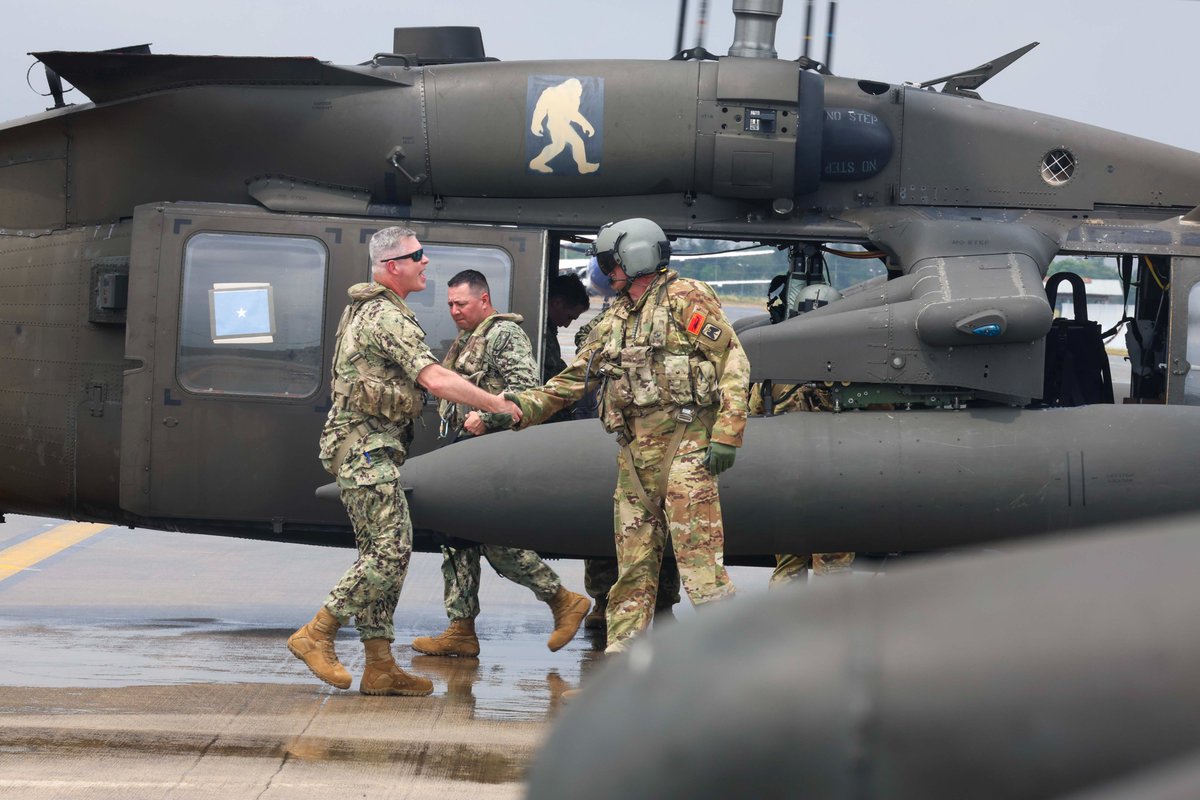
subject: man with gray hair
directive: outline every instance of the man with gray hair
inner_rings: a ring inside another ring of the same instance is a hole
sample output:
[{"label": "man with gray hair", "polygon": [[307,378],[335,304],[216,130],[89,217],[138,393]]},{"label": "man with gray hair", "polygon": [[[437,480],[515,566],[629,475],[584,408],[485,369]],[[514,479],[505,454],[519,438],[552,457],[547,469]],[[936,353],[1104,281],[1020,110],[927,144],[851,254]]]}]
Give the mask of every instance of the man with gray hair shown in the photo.
[{"label": "man with gray hair", "polygon": [[368,695],[430,695],[433,682],[407,673],[396,665],[390,646],[395,637],[393,618],[412,551],[412,525],[398,475],[412,437],[412,426],[423,405],[422,389],[438,397],[497,414],[519,418],[519,410],[501,396],[488,393],[439,364],[424,341],[424,333],[405,301],[409,294],[425,289],[428,260],[413,230],[391,226],[374,234],[369,245],[373,282],[356,284],[348,290],[350,302],[339,323],[332,367],[332,405],[319,442],[321,463],[335,478],[355,534],[359,557],[330,593],[314,618],[289,638],[288,647],[320,680],[342,689],[349,688],[353,679],[335,655],[334,640],[338,628],[353,617],[366,651],[366,664],[359,690]]}]

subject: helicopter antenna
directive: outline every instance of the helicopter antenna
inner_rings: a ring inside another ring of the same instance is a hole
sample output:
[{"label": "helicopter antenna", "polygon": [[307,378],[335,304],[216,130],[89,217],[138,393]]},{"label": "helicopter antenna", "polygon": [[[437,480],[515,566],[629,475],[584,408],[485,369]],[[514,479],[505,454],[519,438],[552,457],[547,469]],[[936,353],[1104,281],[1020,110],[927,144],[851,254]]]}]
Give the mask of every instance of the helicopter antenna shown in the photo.
[{"label": "helicopter antenna", "polygon": [[815,0],[806,0],[806,13],[804,30],[802,42],[802,54],[805,59],[809,58],[810,48],[812,39],[811,32]]},{"label": "helicopter antenna", "polygon": [[827,70],[832,70],[832,61],[837,5],[837,0],[830,0],[828,6],[828,17],[824,65]]},{"label": "helicopter antenna", "polygon": [[28,87],[41,97],[52,97],[55,105],[45,110],[52,110],[65,107],[64,94],[76,90],[73,86],[64,90],[63,82],[60,76],[48,66],[43,64],[48,90],[47,92],[40,92],[33,85],[30,77],[34,69],[40,61],[36,59],[30,66],[26,74],[26,80]]},{"label": "helicopter antenna", "polygon": [[696,50],[703,50],[706,35],[709,0],[700,0],[699,13],[697,20],[697,39]]},{"label": "helicopter antenna", "polygon": [[674,52],[679,54],[683,49],[683,42],[684,38],[687,12],[688,0],[680,0],[680,6],[677,33],[676,42]]}]

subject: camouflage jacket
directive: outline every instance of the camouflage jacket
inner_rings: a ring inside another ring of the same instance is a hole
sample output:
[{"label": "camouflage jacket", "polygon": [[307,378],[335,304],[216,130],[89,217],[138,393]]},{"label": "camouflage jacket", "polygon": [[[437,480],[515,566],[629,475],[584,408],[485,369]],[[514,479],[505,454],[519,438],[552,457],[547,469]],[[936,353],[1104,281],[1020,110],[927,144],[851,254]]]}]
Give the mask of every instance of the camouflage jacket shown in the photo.
[{"label": "camouflage jacket", "polygon": [[[519,325],[523,318],[518,314],[493,314],[479,323],[473,331],[462,331],[455,339],[442,362],[445,367],[461,375],[476,385],[493,394],[506,390],[516,391],[538,386],[536,365],[530,340]],[[452,431],[460,430],[471,407],[443,401],[439,405],[439,412]],[[490,413],[481,413],[482,418],[489,431],[497,429]]]},{"label": "camouflage jacket", "polygon": [[[438,362],[425,343],[425,335],[412,311],[397,294],[376,283],[359,283],[347,290],[351,303],[344,314],[332,364],[332,405],[319,441],[319,455],[325,468],[334,474],[340,487],[380,484],[397,478],[406,453],[408,428],[420,413],[424,398],[416,378],[424,368]],[[355,436],[339,468],[334,472],[332,462],[344,441]]]},{"label": "camouflage jacket", "polygon": [[601,309],[593,318],[579,328],[576,332],[574,339],[577,352],[582,349],[584,345],[591,333],[603,319],[611,309],[611,305],[605,304]]},{"label": "camouflage jacket", "polygon": [[636,304],[626,294],[618,297],[588,335],[572,364],[544,386],[517,394],[524,415],[519,427],[541,422],[603,381],[602,417],[608,430],[622,430],[636,442],[635,459],[639,466],[654,462],[674,430],[677,412],[686,406],[701,412],[688,426],[678,452],[685,453],[708,446],[709,439],[740,447],[747,413],[749,362],[713,291],[705,284],[668,272],[656,277]]},{"label": "camouflage jacket", "polygon": [[544,337],[544,351],[542,377],[542,382],[546,382],[565,368],[566,364],[562,357],[561,346],[558,339],[559,328],[551,322],[547,322]]}]

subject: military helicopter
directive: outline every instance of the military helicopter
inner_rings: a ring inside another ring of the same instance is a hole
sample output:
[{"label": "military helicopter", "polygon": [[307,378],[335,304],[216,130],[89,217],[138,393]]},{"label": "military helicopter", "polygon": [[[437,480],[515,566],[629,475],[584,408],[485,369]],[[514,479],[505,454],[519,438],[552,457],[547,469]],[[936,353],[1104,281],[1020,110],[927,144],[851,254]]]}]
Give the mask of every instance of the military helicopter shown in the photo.
[{"label": "military helicopter", "polygon": [[[885,262],[889,280],[783,321],[744,330],[756,380],[826,384],[846,409],[887,402],[896,410],[754,419],[737,469],[722,481],[733,557],[790,551],[921,549],[1197,508],[1200,502],[1177,477],[1200,443],[1190,365],[1190,296],[1200,277],[1200,155],[980,99],[978,88],[1028,48],[920,86],[838,77],[814,60],[780,61],[771,40],[783,3],[735,3],[735,46],[720,59],[694,49],[667,61],[500,62],[487,57],[477,28],[396,29],[391,52],[345,67],[310,59],[158,55],[145,46],[98,52],[39,52],[52,86],[64,79],[92,100],[0,125],[0,332],[0,510],[292,542],[352,545],[343,510],[313,494],[326,480],[313,446],[328,407],[328,361],[346,286],[366,278],[366,241],[379,228],[402,221],[415,229],[433,258],[432,291],[411,298],[437,352],[454,334],[444,308],[444,278],[467,266],[488,274],[498,306],[522,313],[534,343],[545,328],[546,279],[558,269],[558,243],[621,217],[650,216],[672,236],[769,243],[790,253],[792,283],[814,284],[822,246],[855,244]],[[610,548],[611,443],[586,419],[437,449],[435,407],[428,405],[407,470],[419,549],[432,548],[443,535],[498,541],[565,555],[601,554]],[[1128,403],[1034,409],[1066,368],[1045,369],[1052,314],[1042,281],[1051,259],[1058,254],[1112,255],[1135,298],[1131,322],[1134,370]],[[530,516],[570,520],[571,536],[529,525]],[[454,493],[465,480],[480,488],[469,504]]]}]

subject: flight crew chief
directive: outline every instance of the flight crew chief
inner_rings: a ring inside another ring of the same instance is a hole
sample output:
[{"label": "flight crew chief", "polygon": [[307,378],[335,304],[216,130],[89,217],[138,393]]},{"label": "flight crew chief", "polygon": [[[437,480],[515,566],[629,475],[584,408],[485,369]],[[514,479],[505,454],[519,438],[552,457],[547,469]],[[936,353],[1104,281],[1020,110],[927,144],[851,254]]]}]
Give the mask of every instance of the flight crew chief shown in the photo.
[{"label": "flight crew chief", "polygon": [[732,465],[746,425],[749,363],[711,288],[667,269],[671,247],[660,226],[640,217],[603,226],[594,242],[598,262],[620,295],[590,335],[572,363],[542,387],[507,395],[521,406],[520,428],[543,421],[560,409],[582,397],[591,381],[602,380],[601,416],[605,429],[616,434],[620,448],[614,508],[618,577],[610,592],[607,613],[607,652],[620,652],[651,622],[661,561],[669,535],[684,588],[695,606],[732,595],[735,591],[723,563],[723,529],[716,476]]},{"label": "flight crew chief", "polygon": [[[474,621],[480,612],[479,599],[481,553],[499,575],[530,589],[552,612],[555,627],[546,645],[554,652],[562,648],[575,635],[591,604],[588,598],[565,589],[558,575],[532,550],[501,546],[465,543],[460,546],[442,547],[445,606],[450,622],[445,632],[433,637],[419,637],[412,642],[413,650],[430,655],[476,657],[480,652]],[[442,365],[489,391],[520,390],[538,385],[537,368],[529,338],[519,326],[520,314],[498,313],[491,302],[490,289],[485,276],[476,270],[463,270],[448,281],[448,302],[450,313],[460,331],[444,359]],[[438,407],[445,430],[480,435],[512,426],[509,418],[496,425],[490,416],[470,409],[461,404],[443,400]]]},{"label": "flight crew chief", "polygon": [[348,291],[350,302],[339,324],[332,370],[332,405],[319,442],[322,463],[335,477],[355,534],[359,557],[330,593],[314,618],[289,638],[288,647],[320,680],[346,690],[353,680],[334,652],[334,638],[339,627],[353,617],[366,650],[366,664],[359,691],[372,695],[427,695],[433,691],[430,680],[406,673],[396,665],[389,646],[394,639],[393,619],[411,553],[412,527],[399,475],[412,434],[412,424],[423,406],[422,387],[435,396],[494,413],[520,415],[516,407],[499,395],[490,394],[439,365],[424,340],[424,333],[404,298],[425,288],[427,260],[413,230],[391,226],[374,234],[369,245],[373,282],[353,285]]}]

